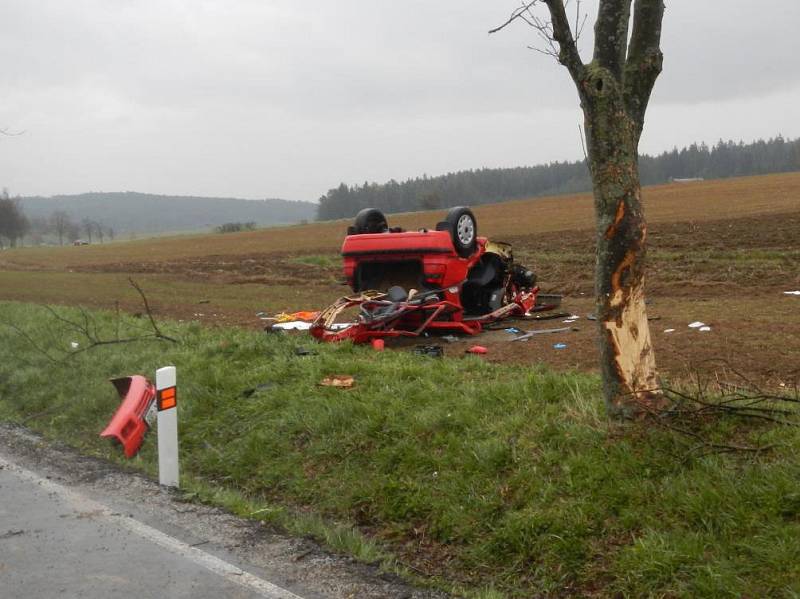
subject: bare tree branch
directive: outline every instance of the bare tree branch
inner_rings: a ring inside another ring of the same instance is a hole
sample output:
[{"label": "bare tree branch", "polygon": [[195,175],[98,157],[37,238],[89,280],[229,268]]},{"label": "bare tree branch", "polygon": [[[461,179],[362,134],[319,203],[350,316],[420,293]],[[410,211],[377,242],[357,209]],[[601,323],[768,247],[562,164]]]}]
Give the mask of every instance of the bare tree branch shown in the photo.
[{"label": "bare tree branch", "polygon": [[134,287],[141,297],[148,317],[156,336],[157,337],[174,342],[178,341],[163,334],[158,327],[154,319],[146,296],[141,288],[132,278],[128,278],[130,284]]},{"label": "bare tree branch", "polygon": [[580,90],[585,68],[577,48],[576,41],[572,33],[563,0],[544,0],[550,12],[553,32],[553,38],[559,45],[559,62],[566,67]]},{"label": "bare tree branch", "polygon": [[0,323],[13,330],[24,339],[36,350],[48,359],[51,363],[57,363],[57,360],[50,355],[46,350],[38,345],[29,334],[15,324],[0,320]]},{"label": "bare tree branch", "polygon": [[[56,321],[65,325],[67,330],[71,331],[80,336],[85,342],[83,346],[75,346],[70,350],[59,350],[62,354],[61,358],[57,359],[36,342],[30,334],[14,324],[0,320],[0,325],[4,325],[13,330],[24,339],[38,352],[55,364],[60,363],[81,353],[100,346],[130,343],[146,340],[163,340],[178,343],[176,339],[166,335],[160,330],[154,319],[146,296],[141,288],[130,278],[130,284],[140,293],[153,332],[133,337],[121,338],[119,329],[120,325],[120,315],[118,303],[116,307],[116,320],[114,337],[110,339],[102,339],[97,322],[83,307],[78,307],[81,316],[80,320],[73,320],[62,315],[52,307],[47,305],[42,306]],[[51,344],[57,348],[64,341],[51,338]]]},{"label": "bare tree branch", "polygon": [[644,124],[644,117],[651,93],[656,80],[662,69],[663,59],[660,43],[664,6],[663,0],[635,0],[632,35],[628,50],[628,55],[624,70],[623,94],[626,110],[637,126],[640,137]]},{"label": "bare tree branch", "polygon": [[[553,57],[568,69],[576,84],[582,79],[584,68],[577,46],[577,41],[583,28],[580,23],[581,9],[581,0],[576,1],[575,33],[573,34],[566,11],[570,0],[523,0],[520,6],[514,10],[505,22],[489,31],[490,34],[498,32],[517,20],[521,20],[534,29],[538,37],[542,40],[544,47],[528,46],[528,48]],[[537,4],[543,4],[547,6],[550,16],[550,21],[539,17],[533,10]],[[583,21],[585,24],[586,14]]]}]

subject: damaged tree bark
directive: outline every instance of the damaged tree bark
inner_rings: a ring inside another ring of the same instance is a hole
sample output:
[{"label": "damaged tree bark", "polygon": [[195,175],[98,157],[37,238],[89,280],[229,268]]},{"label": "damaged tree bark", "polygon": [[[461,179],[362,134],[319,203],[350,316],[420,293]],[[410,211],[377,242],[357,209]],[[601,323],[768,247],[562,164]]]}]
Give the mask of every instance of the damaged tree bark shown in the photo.
[{"label": "damaged tree bark", "polygon": [[[575,40],[580,34],[570,26],[563,0],[535,0],[523,4],[500,29],[519,18],[529,24],[543,37],[555,43],[543,52],[553,55],[569,72],[577,88],[584,116],[589,164],[592,178],[596,219],[596,309],[604,392],[609,413],[618,416],[630,416],[659,407],[664,399],[659,384],[645,307],[644,274],[647,229],[642,207],[638,165],[638,145],[651,92],[662,67],[660,40],[664,7],[663,0],[600,0],[595,30],[594,56],[590,63],[583,64]],[[537,3],[548,7],[549,20],[534,13]],[[633,31],[627,41],[633,3]]]}]

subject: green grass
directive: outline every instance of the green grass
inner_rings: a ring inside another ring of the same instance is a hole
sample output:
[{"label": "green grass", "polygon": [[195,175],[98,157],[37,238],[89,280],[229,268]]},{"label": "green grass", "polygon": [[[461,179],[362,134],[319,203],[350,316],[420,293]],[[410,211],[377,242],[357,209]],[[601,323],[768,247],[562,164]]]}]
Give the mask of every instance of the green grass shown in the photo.
[{"label": "green grass", "polygon": [[[474,356],[433,360],[401,351],[376,352],[351,345],[315,345],[308,337],[263,334],[235,329],[208,329],[196,324],[164,323],[164,332],[180,339],[180,345],[154,341],[99,347],[53,364],[13,330],[0,323],[0,419],[20,422],[93,455],[121,461],[118,450],[97,437],[119,402],[107,378],[134,373],[150,374],[169,363],[178,366],[183,483],[188,497],[220,504],[236,513],[270,522],[298,534],[311,534],[333,548],[402,572],[405,564],[434,576],[431,583],[478,597],[529,597],[533,595],[708,596],[796,596],[800,591],[800,437],[795,429],[763,426],[744,429],[729,421],[708,424],[708,436],[781,445],[777,451],[762,456],[716,455],[686,459],[686,440],[666,431],[607,423],[596,377],[489,364]],[[54,356],[85,340],[32,304],[0,303],[0,320],[24,329]],[[130,465],[154,474],[155,440],[151,434]],[[351,391],[321,387],[318,381],[330,374],[353,374],[356,384]],[[113,313],[92,312],[100,330],[111,337],[116,326]],[[143,320],[125,316],[122,323],[123,335],[147,329]],[[297,357],[298,346],[313,348],[318,355]],[[76,317],[77,311],[60,307],[60,313]],[[263,386],[247,398],[242,392]]]}]

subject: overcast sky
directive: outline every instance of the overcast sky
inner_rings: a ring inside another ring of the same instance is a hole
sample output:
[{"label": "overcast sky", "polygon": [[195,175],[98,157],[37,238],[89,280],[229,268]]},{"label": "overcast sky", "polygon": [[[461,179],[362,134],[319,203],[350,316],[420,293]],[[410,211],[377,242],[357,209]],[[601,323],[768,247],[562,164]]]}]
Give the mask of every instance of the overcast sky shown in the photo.
[{"label": "overcast sky", "polygon": [[[575,91],[566,71],[550,58],[525,48],[536,39],[524,23],[489,36],[487,30],[503,22],[518,4],[513,0],[322,0],[3,0],[0,4],[0,128],[26,132],[18,137],[0,137],[0,184],[21,195],[133,190],[153,193],[314,200],[340,182],[384,181],[472,168],[526,165],[581,157],[578,123],[582,120]],[[796,0],[668,0],[663,32],[664,72],[656,84],[640,149],[652,153],[698,141],[800,135],[800,2]],[[584,60],[590,59],[591,25],[580,45]],[[591,23],[597,0],[583,0]]]}]

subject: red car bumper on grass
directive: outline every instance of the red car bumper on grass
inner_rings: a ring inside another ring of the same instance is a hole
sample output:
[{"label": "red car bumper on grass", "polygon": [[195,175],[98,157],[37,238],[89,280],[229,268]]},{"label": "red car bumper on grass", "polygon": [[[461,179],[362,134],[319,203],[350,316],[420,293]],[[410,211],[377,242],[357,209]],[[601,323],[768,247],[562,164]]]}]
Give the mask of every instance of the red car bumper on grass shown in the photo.
[{"label": "red car bumper on grass", "polygon": [[123,400],[108,425],[100,434],[100,436],[110,438],[118,442],[122,445],[126,457],[131,458],[137,453],[141,445],[145,434],[149,428],[146,418],[147,414],[155,399],[155,387],[145,377],[138,375],[110,380]]}]

